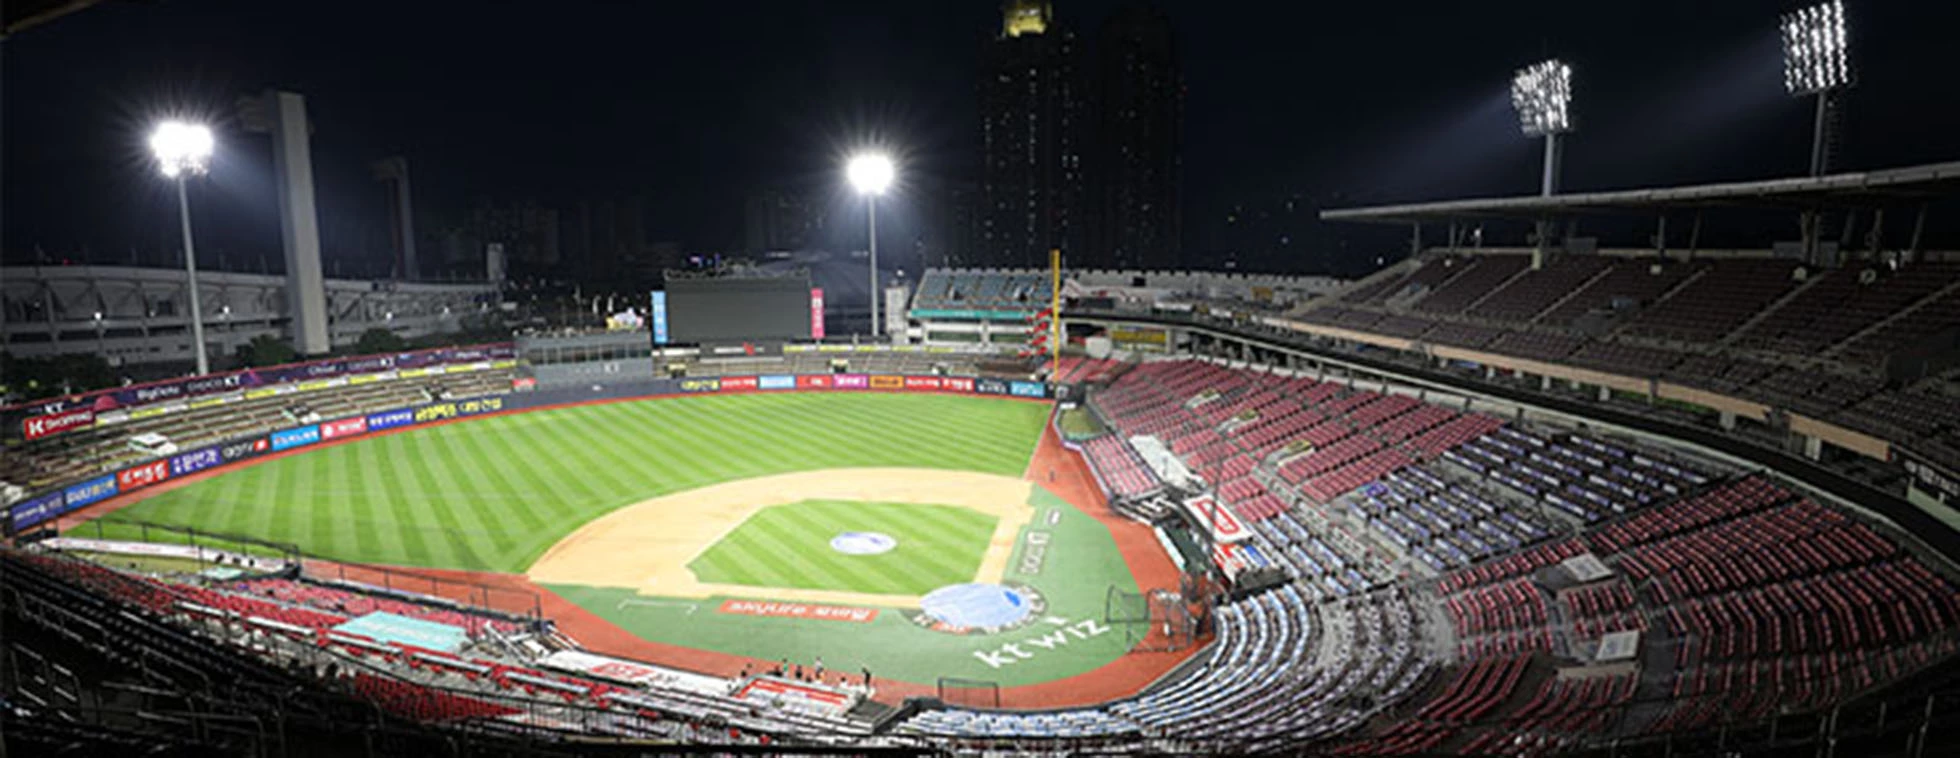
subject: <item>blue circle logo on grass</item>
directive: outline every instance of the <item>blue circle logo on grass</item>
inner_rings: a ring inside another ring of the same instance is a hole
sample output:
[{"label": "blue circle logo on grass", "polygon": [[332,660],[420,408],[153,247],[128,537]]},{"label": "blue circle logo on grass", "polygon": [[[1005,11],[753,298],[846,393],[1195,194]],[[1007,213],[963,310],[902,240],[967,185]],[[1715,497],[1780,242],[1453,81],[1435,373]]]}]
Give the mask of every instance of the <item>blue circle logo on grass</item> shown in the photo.
[{"label": "blue circle logo on grass", "polygon": [[886,534],[875,532],[859,532],[853,531],[840,533],[831,539],[829,545],[835,551],[850,555],[874,555],[888,552],[895,548],[897,543],[896,539]]},{"label": "blue circle logo on grass", "polygon": [[992,634],[1019,628],[1030,623],[1046,610],[1045,599],[1034,588],[1023,585],[969,583],[940,587],[921,598],[919,611],[908,614],[915,623],[934,630],[959,634]]}]

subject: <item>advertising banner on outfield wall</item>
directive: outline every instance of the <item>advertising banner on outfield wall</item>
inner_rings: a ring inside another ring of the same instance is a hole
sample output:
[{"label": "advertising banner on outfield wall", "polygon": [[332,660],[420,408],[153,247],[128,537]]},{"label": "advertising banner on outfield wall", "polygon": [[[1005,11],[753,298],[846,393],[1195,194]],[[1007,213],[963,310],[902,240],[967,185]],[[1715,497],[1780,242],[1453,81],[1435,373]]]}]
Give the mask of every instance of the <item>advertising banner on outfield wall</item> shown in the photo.
[{"label": "advertising banner on outfield wall", "polygon": [[830,377],[827,375],[803,375],[796,377],[797,388],[802,389],[824,389],[830,387]]},{"label": "advertising banner on outfield wall", "polygon": [[14,505],[10,511],[9,528],[10,533],[17,534],[55,517],[65,512],[64,494],[58,490]]},{"label": "advertising banner on outfield wall", "polygon": [[695,379],[682,379],[679,383],[679,388],[682,392],[691,393],[718,392],[721,388],[721,380],[714,378],[699,378]]},{"label": "advertising banner on outfield wall", "polygon": [[168,479],[170,475],[169,461],[165,460],[158,460],[125,469],[115,474],[119,492],[126,492],[148,486]]},{"label": "advertising banner on outfield wall", "polygon": [[965,377],[941,377],[941,387],[946,390],[965,392],[975,392],[975,383],[974,379]]},{"label": "advertising banner on outfield wall", "polygon": [[1046,397],[1046,386],[1040,382],[1014,381],[1009,383],[1010,394],[1018,397],[1039,398]]},{"label": "advertising banner on outfield wall", "polygon": [[404,408],[369,415],[366,419],[366,430],[371,431],[377,431],[414,424],[415,422],[413,409]]},{"label": "advertising banner on outfield wall", "polygon": [[933,376],[906,376],[904,380],[904,388],[910,390],[937,390],[942,388],[941,378]]},{"label": "advertising banner on outfield wall", "polygon": [[219,447],[213,446],[174,456],[169,460],[170,476],[183,476],[221,464],[224,460]]},{"label": "advertising banner on outfield wall", "polygon": [[760,390],[788,390],[797,388],[797,380],[795,376],[787,375],[778,375],[776,376],[762,376],[757,378],[757,385]]},{"label": "advertising banner on outfield wall", "polygon": [[328,440],[359,435],[368,431],[366,417],[355,417],[326,422],[320,425],[322,440]]},{"label": "advertising banner on outfield wall", "polygon": [[257,438],[248,440],[240,440],[225,444],[220,447],[221,457],[228,463],[257,456],[270,451],[270,444],[268,438]]},{"label": "advertising banner on outfield wall", "polygon": [[733,391],[743,391],[754,390],[758,388],[757,377],[753,376],[730,376],[722,378],[720,390],[724,392]]},{"label": "advertising banner on outfield wall", "polygon": [[304,427],[273,432],[270,437],[272,451],[280,451],[318,443],[321,439],[319,425],[309,425]]},{"label": "advertising banner on outfield wall", "polygon": [[832,377],[832,386],[837,389],[863,389],[869,387],[869,376],[861,374],[839,374]]},{"label": "advertising banner on outfield wall", "polygon": [[904,377],[892,375],[878,375],[869,377],[869,387],[873,389],[902,389],[906,386]]},{"label": "advertising banner on outfield wall", "polygon": [[66,488],[63,492],[65,511],[85,506],[105,499],[118,493],[116,475],[104,475]]},{"label": "advertising banner on outfield wall", "polygon": [[1009,392],[1008,382],[999,379],[982,377],[975,380],[975,392],[983,394],[1005,395]]}]

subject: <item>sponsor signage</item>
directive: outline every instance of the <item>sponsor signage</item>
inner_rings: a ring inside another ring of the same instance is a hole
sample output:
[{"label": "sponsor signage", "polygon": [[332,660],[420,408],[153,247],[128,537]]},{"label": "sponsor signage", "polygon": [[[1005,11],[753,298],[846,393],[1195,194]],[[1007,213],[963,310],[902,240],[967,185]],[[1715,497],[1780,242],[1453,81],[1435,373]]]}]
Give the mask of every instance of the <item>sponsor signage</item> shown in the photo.
[{"label": "sponsor signage", "polygon": [[982,394],[990,394],[1001,395],[1008,394],[1008,382],[999,379],[982,377],[975,380],[975,391]]},{"label": "sponsor signage", "polygon": [[502,410],[504,406],[502,397],[485,397],[451,402],[435,403],[417,408],[414,412],[414,423],[426,423],[460,417],[464,417]]},{"label": "sponsor signage", "polygon": [[77,429],[92,426],[95,420],[95,410],[91,407],[81,407],[27,418],[23,423],[23,435],[26,440],[31,441]]},{"label": "sponsor signage", "polygon": [[258,456],[271,450],[269,442],[265,437],[228,443],[220,447],[220,454],[226,463]]},{"label": "sponsor signage", "polygon": [[375,431],[415,424],[414,410],[405,408],[369,415],[366,419],[366,430]]},{"label": "sponsor signage", "polygon": [[356,417],[327,422],[320,425],[322,440],[328,440],[359,435],[364,433],[368,430],[366,417]]},{"label": "sponsor signage", "polygon": [[873,389],[901,389],[905,387],[905,381],[904,377],[891,375],[878,375],[869,378],[869,386]]},{"label": "sponsor signage", "polygon": [[1210,495],[1201,495],[1183,500],[1181,504],[1194,521],[1204,528],[1216,543],[1233,543],[1241,541],[1248,537],[1247,531],[1231,511]]},{"label": "sponsor signage", "polygon": [[974,379],[965,377],[941,377],[941,387],[946,390],[965,392],[972,392],[976,389]]},{"label": "sponsor signage", "polygon": [[694,379],[681,379],[678,386],[682,392],[692,393],[719,392],[721,385],[720,380],[715,378],[698,378]]},{"label": "sponsor signage", "polygon": [[469,416],[504,410],[504,397],[480,397],[456,402],[460,416]]},{"label": "sponsor signage", "polygon": [[940,377],[928,376],[906,376],[904,380],[904,387],[909,390],[937,390],[942,388]]},{"label": "sponsor signage", "polygon": [[803,389],[824,389],[830,386],[830,377],[827,375],[804,375],[796,377],[797,387]]},{"label": "sponsor signage", "polygon": [[758,388],[757,377],[753,376],[732,376],[730,377],[722,377],[720,391],[733,391],[754,390]]},{"label": "sponsor signage", "polygon": [[879,609],[862,607],[823,605],[803,603],[728,599],[717,610],[725,614],[786,618],[792,618],[864,623],[874,620],[879,613]]},{"label": "sponsor signage", "polygon": [[55,491],[18,503],[11,507],[7,524],[7,533],[14,534],[23,531],[64,512],[64,500],[62,491]]},{"label": "sponsor signage", "polygon": [[813,339],[822,340],[825,336],[824,305],[824,294],[822,288],[812,288],[810,296],[811,329],[810,334]]},{"label": "sponsor signage", "polygon": [[760,390],[780,390],[795,389],[797,385],[796,377],[789,375],[778,375],[776,376],[762,376],[757,378],[757,385]]},{"label": "sponsor signage", "polygon": [[59,515],[65,511],[63,492],[56,491],[17,504],[11,509],[10,518],[11,531],[18,533]]},{"label": "sponsor signage", "polygon": [[224,460],[219,447],[214,446],[197,450],[172,457],[169,461],[170,476],[183,476],[221,464]]},{"label": "sponsor signage", "polygon": [[1010,394],[1014,396],[1033,398],[1046,398],[1046,390],[1045,385],[1039,382],[1014,381],[1009,384]]},{"label": "sponsor signage", "polygon": [[528,391],[535,390],[537,386],[537,379],[534,377],[517,377],[512,380],[512,389],[515,391]]},{"label": "sponsor signage", "polygon": [[1950,503],[1960,502],[1960,475],[1947,471],[1935,464],[1895,445],[1892,449],[1895,456],[1912,477],[1919,488],[1944,498]]},{"label": "sponsor signage", "polygon": [[105,475],[69,487],[63,491],[64,511],[73,510],[105,499],[117,493],[117,477],[113,475]]},{"label": "sponsor signage", "polygon": [[650,301],[650,316],[652,336],[655,345],[666,345],[669,341],[669,324],[667,306],[667,297],[665,291],[652,291]]},{"label": "sponsor signage", "polygon": [[321,440],[320,427],[316,424],[303,427],[273,432],[270,436],[271,450],[278,451],[314,444]]},{"label": "sponsor signage", "polygon": [[869,387],[869,377],[861,374],[839,374],[832,377],[832,387],[839,389],[862,389]]},{"label": "sponsor signage", "polygon": [[125,469],[115,474],[119,491],[125,492],[144,487],[166,480],[170,475],[169,460],[159,460]]}]

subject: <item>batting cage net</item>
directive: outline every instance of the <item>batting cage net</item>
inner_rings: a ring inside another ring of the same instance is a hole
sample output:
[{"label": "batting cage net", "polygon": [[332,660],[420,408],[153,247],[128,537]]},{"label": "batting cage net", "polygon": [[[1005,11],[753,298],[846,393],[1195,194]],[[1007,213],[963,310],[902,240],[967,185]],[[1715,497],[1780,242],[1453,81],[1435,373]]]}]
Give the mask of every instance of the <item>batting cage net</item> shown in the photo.
[{"label": "batting cage net", "polygon": [[1000,708],[1000,688],[997,682],[949,677],[940,677],[937,681],[937,693],[940,700],[949,706],[979,708]]},{"label": "batting cage net", "polygon": [[1187,593],[1183,591],[1161,590],[1134,592],[1110,585],[1106,593],[1104,623],[1124,634],[1130,649],[1149,652],[1162,652],[1182,650],[1192,645],[1204,634],[1203,623],[1208,617],[1208,604],[1195,605],[1187,601]]}]

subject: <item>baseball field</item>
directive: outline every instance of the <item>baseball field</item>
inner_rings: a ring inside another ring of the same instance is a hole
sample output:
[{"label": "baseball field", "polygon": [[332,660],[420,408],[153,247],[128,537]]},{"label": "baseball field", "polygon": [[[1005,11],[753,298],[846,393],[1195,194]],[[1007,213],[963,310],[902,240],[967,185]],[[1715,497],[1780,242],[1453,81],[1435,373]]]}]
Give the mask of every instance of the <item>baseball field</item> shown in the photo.
[{"label": "baseball field", "polygon": [[[117,519],[174,524],[295,544],[308,554],[343,561],[508,575],[569,601],[593,617],[650,643],[758,661],[826,662],[831,671],[873,670],[879,676],[922,685],[953,676],[1009,687],[1050,682],[1093,670],[1120,658],[1135,641],[1126,629],[1106,623],[1106,597],[1140,590],[1108,524],[1048,488],[1053,476],[1030,465],[1050,413],[1042,403],[941,394],[786,393],[701,396],[586,405],[490,417],[361,438],[257,462],[151,495],[115,514]],[[135,538],[135,528],[109,523],[104,536]]]}]

